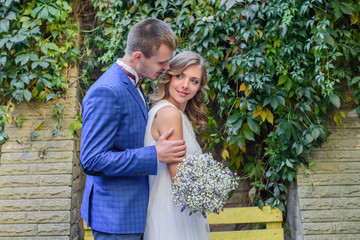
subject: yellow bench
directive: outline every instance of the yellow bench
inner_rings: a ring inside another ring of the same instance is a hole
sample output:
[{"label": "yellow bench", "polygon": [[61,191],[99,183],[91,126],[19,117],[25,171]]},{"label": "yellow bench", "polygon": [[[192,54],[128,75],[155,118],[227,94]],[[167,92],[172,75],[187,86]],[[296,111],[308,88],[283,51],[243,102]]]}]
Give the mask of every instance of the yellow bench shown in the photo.
[{"label": "yellow bench", "polygon": [[[265,206],[262,210],[257,207],[244,207],[226,208],[219,214],[208,214],[209,224],[226,224],[249,223],[266,223],[266,229],[251,230],[235,231],[231,231],[211,232],[211,240],[238,240],[242,239],[247,240],[284,240],[284,232],[282,226],[283,217],[282,216],[282,212],[278,209],[272,209],[268,206]],[[87,227],[84,221],[84,240],[93,240],[91,229]]]},{"label": "yellow bench", "polygon": [[271,209],[270,206],[265,206],[262,210],[257,207],[246,207],[224,208],[224,211],[220,212],[220,214],[208,214],[209,224],[226,224],[249,223],[266,223],[266,229],[230,231],[211,232],[211,240],[237,240],[241,239],[248,240],[284,240],[284,232],[282,226],[283,219],[282,212],[278,209]]}]

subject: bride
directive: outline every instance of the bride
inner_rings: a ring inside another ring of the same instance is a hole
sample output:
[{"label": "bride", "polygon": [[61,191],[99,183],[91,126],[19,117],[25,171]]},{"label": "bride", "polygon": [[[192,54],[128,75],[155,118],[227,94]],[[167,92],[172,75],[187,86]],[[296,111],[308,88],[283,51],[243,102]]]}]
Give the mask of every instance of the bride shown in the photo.
[{"label": "bride", "polygon": [[[207,72],[204,59],[199,54],[189,51],[183,51],[169,61],[170,69],[162,80],[158,83],[157,88],[150,98],[155,105],[150,109],[145,135],[144,146],[154,145],[159,137],[170,128],[175,129],[169,139],[184,139],[186,144],[187,149],[186,154],[202,153],[201,147],[196,139],[193,127],[197,128],[206,124],[207,117],[204,101],[204,94],[202,88],[206,87],[207,79]],[[150,192],[145,231],[143,240],[197,240],[210,239],[209,226],[207,219],[194,214],[190,216],[186,210],[181,213],[181,207],[174,204],[170,194],[173,179],[176,174],[177,164],[168,164],[159,163],[157,175],[149,176]]]}]

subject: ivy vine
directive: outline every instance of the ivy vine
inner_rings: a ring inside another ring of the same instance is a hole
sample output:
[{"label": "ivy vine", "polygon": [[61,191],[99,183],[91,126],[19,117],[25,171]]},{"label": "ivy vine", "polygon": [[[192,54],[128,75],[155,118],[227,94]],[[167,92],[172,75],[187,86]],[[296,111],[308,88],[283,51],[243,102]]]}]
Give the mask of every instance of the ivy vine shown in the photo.
[{"label": "ivy vine", "polygon": [[[18,104],[24,101],[28,101],[35,99],[41,102],[61,98],[69,87],[67,71],[77,60],[80,55],[80,51],[76,47],[76,40],[78,36],[78,27],[73,17],[72,1],[56,0],[39,0],[41,1],[29,0],[24,1],[16,0],[0,0],[0,97],[0,145],[4,144],[8,136],[4,131],[4,127],[7,122],[14,122],[17,126],[21,127],[22,121],[27,116],[16,116],[11,110],[14,104]],[[58,125],[56,134],[60,134]]]},{"label": "ivy vine", "polygon": [[[189,0],[185,1],[92,0],[87,3],[92,5],[95,12],[94,29],[87,31],[82,46],[83,60],[81,64],[82,80],[85,85],[90,85],[95,79],[94,70],[106,70],[124,51],[127,33],[132,26],[141,19],[151,17],[162,19],[172,27],[180,40],[180,51],[187,49],[199,52],[209,64],[208,121],[209,128],[201,135],[206,148],[213,149],[235,169],[239,169],[250,181],[256,192],[255,203],[261,208],[266,202],[285,211],[287,188],[296,178],[296,169],[299,164],[306,164],[305,154],[315,147],[319,147],[329,136],[325,122],[334,121],[340,126],[344,114],[340,108],[343,101],[359,104],[360,98],[360,28],[359,18],[360,6],[356,0],[298,0]],[[29,1],[9,0],[0,0],[0,90],[1,100],[0,145],[8,138],[2,127],[10,119],[20,122],[9,111],[13,103],[35,99],[42,101],[61,97],[68,87],[65,70],[77,59],[80,53],[76,48],[74,40],[77,36],[77,28],[72,18],[72,1],[52,0]],[[81,117],[79,114],[71,127],[74,133],[81,125]],[[335,112],[334,120],[328,118],[329,112]],[[348,89],[352,89],[354,94],[349,96]],[[55,115],[62,115],[58,110]]]},{"label": "ivy vine", "polygon": [[[359,3],[354,0],[339,1],[335,0],[272,0],[268,1],[254,0],[213,0],[131,1],[91,0],[96,13],[97,26],[86,38],[86,49],[89,54],[83,69],[83,78],[90,82],[92,69],[102,68],[104,70],[123,54],[126,36],[131,26],[141,19],[151,17],[162,19],[172,27],[180,40],[180,50],[187,49],[199,52],[208,62],[210,75],[208,97],[210,101],[209,108],[209,129],[201,135],[207,148],[214,149],[221,153],[222,158],[229,161],[234,169],[241,169],[245,177],[249,179],[257,194],[254,201],[261,208],[266,202],[285,211],[287,188],[296,178],[296,169],[299,164],[306,164],[305,154],[311,149],[320,146],[327,138],[329,134],[326,125],[326,121],[335,121],[339,126],[344,115],[340,108],[342,101],[348,101],[358,104],[360,97],[360,67]],[[346,88],[355,89],[355,94],[351,96],[347,94]],[[335,113],[334,119],[327,119],[330,111]]]}]

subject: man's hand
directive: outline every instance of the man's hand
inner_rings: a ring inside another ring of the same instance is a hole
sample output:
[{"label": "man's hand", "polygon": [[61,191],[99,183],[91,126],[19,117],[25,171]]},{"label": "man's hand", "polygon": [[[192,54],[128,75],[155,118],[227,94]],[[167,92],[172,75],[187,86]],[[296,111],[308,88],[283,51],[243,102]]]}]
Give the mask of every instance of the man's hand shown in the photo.
[{"label": "man's hand", "polygon": [[158,138],[157,142],[155,145],[159,162],[168,163],[166,164],[173,163],[177,163],[181,161],[185,158],[186,148],[185,141],[183,140],[168,140],[168,139],[171,135],[173,133],[173,129],[171,128]]}]

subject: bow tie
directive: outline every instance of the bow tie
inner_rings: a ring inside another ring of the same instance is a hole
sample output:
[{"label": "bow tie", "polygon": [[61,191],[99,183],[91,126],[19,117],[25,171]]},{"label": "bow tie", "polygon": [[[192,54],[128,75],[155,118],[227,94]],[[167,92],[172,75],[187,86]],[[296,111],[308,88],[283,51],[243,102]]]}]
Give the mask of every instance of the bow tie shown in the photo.
[{"label": "bow tie", "polygon": [[[136,79],[136,77],[131,73],[125,69],[125,68],[118,64],[127,75],[127,76],[135,81]],[[140,77],[138,82],[135,87],[138,88],[140,86],[144,79],[143,75],[142,77]]]}]

